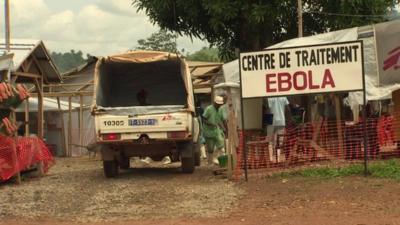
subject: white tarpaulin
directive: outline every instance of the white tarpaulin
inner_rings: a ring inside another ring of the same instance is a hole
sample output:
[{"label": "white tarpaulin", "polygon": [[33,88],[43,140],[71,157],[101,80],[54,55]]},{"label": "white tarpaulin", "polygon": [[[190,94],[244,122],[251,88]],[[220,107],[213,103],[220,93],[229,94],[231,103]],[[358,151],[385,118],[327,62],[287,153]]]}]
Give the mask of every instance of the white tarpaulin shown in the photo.
[{"label": "white tarpaulin", "polygon": [[13,67],[13,56],[15,55],[11,54],[7,54],[7,55],[0,56],[0,71],[3,70],[11,70]]},{"label": "white tarpaulin", "polygon": [[[52,111],[57,112],[59,111],[58,104],[56,99],[48,98],[43,98],[43,111],[48,112]],[[38,98],[33,97],[29,97],[29,111],[32,112],[37,112],[38,108]],[[66,111],[69,110],[69,102],[65,101],[60,101],[60,106],[62,111]],[[16,112],[25,112],[25,101],[24,103],[17,107]],[[72,101],[72,107],[73,109],[81,107],[80,106],[80,104],[74,103]]]},{"label": "white tarpaulin", "polygon": [[390,85],[394,83],[400,83],[400,20],[396,20],[385,23],[378,24],[374,26],[375,31],[375,35],[377,54],[378,63],[379,79],[381,85]]}]

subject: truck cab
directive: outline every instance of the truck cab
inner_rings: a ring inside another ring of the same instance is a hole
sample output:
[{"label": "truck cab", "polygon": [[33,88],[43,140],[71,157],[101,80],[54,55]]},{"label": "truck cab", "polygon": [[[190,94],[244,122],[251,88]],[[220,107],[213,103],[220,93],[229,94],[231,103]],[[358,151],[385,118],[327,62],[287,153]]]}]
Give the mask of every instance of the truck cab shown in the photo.
[{"label": "truck cab", "polygon": [[200,156],[198,148],[199,125],[195,112],[192,82],[189,69],[185,59],[174,53],[147,51],[134,51],[102,58],[97,62],[95,72],[95,87],[92,113],[95,119],[96,141],[101,148],[104,173],[106,177],[115,177],[120,169],[126,169],[130,167],[130,157],[149,157],[157,161],[168,155],[174,161],[180,161],[183,173],[193,173],[195,166],[200,164]]}]

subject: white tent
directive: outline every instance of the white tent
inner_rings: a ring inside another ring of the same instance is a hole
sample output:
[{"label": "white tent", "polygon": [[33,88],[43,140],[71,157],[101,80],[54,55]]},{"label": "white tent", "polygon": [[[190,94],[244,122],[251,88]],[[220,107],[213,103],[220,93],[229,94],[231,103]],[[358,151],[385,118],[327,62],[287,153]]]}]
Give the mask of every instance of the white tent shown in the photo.
[{"label": "white tent", "polygon": [[[44,133],[47,143],[55,146],[57,151],[57,155],[63,155],[65,150],[63,143],[63,138],[67,143],[68,137],[69,105],[68,101],[60,101],[61,114],[58,105],[57,100],[52,98],[44,98],[43,104],[45,125]],[[71,138],[70,142],[71,156],[80,156],[87,153],[85,146],[93,142],[95,137],[94,126],[94,120],[90,112],[90,106],[84,106],[83,115],[84,127],[81,129],[83,141],[84,142],[80,143],[79,132],[79,112],[80,104],[71,102],[72,109],[71,118],[72,121],[71,126]],[[38,109],[38,99],[33,97],[29,98],[29,112],[34,114],[32,120]],[[16,110],[17,113],[25,113],[25,104],[21,104]],[[63,129],[62,122],[62,117],[64,121],[64,131],[61,130]]]},{"label": "white tent", "polygon": [[[358,27],[321,34],[307,37],[297,38],[285,41],[266,48],[267,49],[300,46],[321,44],[342,42],[359,40],[363,40],[364,52],[364,60],[365,76],[367,100],[375,100],[390,99],[392,91],[400,89],[400,79],[396,82],[389,84],[380,84],[379,79],[377,59],[377,55],[375,35],[375,26],[379,26],[381,24],[371,25],[362,27]],[[240,83],[239,78],[239,69],[238,60],[233,61],[223,65],[225,81],[230,82]],[[362,104],[362,92],[354,92],[350,94],[350,102],[355,103]],[[381,23],[386,25],[389,24],[397,30],[391,32],[400,34],[400,19],[385,23]],[[400,37],[398,40],[400,46]]]}]

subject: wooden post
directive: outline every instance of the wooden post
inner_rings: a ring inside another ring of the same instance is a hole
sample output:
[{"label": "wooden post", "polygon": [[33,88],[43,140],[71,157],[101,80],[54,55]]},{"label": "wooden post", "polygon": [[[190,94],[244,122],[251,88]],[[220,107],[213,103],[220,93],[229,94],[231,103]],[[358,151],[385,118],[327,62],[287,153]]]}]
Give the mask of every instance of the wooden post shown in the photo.
[{"label": "wooden post", "polygon": [[[16,144],[15,141],[12,145],[13,159],[13,165],[16,166],[18,165],[17,152],[16,148]],[[18,173],[16,173],[15,178],[16,178],[16,182],[17,184],[21,184],[21,174],[18,170]]]},{"label": "wooden post", "polygon": [[61,123],[62,131],[61,129],[62,141],[62,147],[64,152],[64,156],[67,156],[68,151],[69,147],[67,144],[66,140],[65,131],[64,114],[61,107],[60,99],[61,98],[57,97],[57,101],[60,117],[61,115]]},{"label": "wooden post", "polygon": [[236,149],[239,145],[239,141],[237,129],[237,118],[234,111],[232,99],[232,93],[230,87],[228,90],[228,97],[227,101],[228,107],[228,143],[227,150],[228,162],[228,166],[227,175],[229,179],[232,179],[232,176],[234,171],[236,167],[237,158],[237,154]]},{"label": "wooden post", "polygon": [[[43,129],[44,123],[44,117],[43,98],[43,78],[40,78],[40,81],[36,80],[38,84],[39,95],[38,98],[38,138],[43,140],[44,138],[44,127]],[[44,170],[43,161],[39,161],[37,169],[38,169],[38,175],[40,176],[44,176]]]},{"label": "wooden post", "polygon": [[298,10],[297,8],[298,12],[298,37],[303,37],[303,17],[302,13],[303,15],[302,4],[302,0],[298,0]]},{"label": "wooden post", "polygon": [[29,137],[30,133],[29,120],[29,99],[28,97],[25,101],[25,137]]},{"label": "wooden post", "polygon": [[83,141],[83,97],[84,96],[80,95],[80,101],[79,118],[79,142],[80,148],[79,146],[80,152],[82,151]]},{"label": "wooden post", "polygon": [[43,134],[43,97],[43,81],[41,78],[39,83],[38,79],[35,79],[36,86],[38,90],[38,131],[37,131],[39,139],[43,139],[44,135]]},{"label": "wooden post", "polygon": [[[13,140],[14,138],[14,143],[12,144],[13,158],[13,164],[16,168],[18,165],[18,155],[16,146],[17,142],[17,132],[16,132],[12,134]],[[14,109],[12,109],[11,114],[11,121],[14,125],[16,122],[16,114]],[[21,176],[20,171],[18,171],[15,176],[17,184],[21,184]],[[19,170],[19,168],[17,169]]]},{"label": "wooden post", "polygon": [[5,0],[5,37],[6,51],[9,52],[10,52],[11,47],[9,46],[11,45],[10,42],[11,35],[10,24],[10,15],[9,0]]},{"label": "wooden post", "polygon": [[341,108],[339,96],[335,95],[334,94],[335,107],[336,119],[337,131],[338,139],[338,143],[339,157],[341,157],[345,155],[344,153],[343,142],[343,135],[341,119]]},{"label": "wooden post", "polygon": [[72,98],[73,97],[69,96],[68,101],[69,101],[69,105],[68,120],[68,148],[68,152],[67,156],[70,157],[72,154],[71,143],[72,145]]}]

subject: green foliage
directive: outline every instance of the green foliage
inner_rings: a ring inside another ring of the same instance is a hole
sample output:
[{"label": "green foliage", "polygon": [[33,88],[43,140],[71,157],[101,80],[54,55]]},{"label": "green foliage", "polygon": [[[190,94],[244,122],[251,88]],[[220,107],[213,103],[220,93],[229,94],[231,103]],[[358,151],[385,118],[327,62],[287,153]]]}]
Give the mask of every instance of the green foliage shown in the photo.
[{"label": "green foliage", "polygon": [[175,41],[177,37],[177,35],[169,32],[166,30],[162,29],[157,32],[158,33],[153,33],[151,36],[146,39],[142,39],[138,40],[138,46],[134,49],[139,50],[152,50],[157,51],[174,52],[172,53],[178,52],[177,49],[177,45]]},{"label": "green foliage", "polygon": [[63,73],[75,68],[85,63],[85,58],[84,60],[82,51],[75,52],[75,50],[71,50],[70,52],[63,53],[53,52],[52,51],[51,56],[54,62],[61,73]]},{"label": "green foliage", "polygon": [[218,51],[216,48],[211,48],[203,47],[201,50],[197,51],[192,54],[188,54],[186,57],[188,60],[195,61],[215,62],[221,62],[221,59],[219,58]]},{"label": "green foliage", "polygon": [[[354,164],[349,166],[338,168],[329,167],[319,168],[312,168],[301,170],[289,172],[281,173],[275,176],[284,177],[292,177],[297,176],[306,177],[329,178],[343,177],[350,176],[364,176],[364,168],[363,164]],[[400,159],[395,159],[393,160],[389,160],[377,162],[369,163],[368,168],[369,175],[372,177],[381,178],[389,178],[393,179],[400,180]]]},{"label": "green foliage", "polygon": [[[225,59],[235,58],[235,49],[243,51],[258,50],[271,45],[297,36],[297,1],[292,0],[188,0],[132,0],[134,6],[148,15],[153,23],[158,24],[161,28],[187,35],[207,40],[212,45],[218,47],[220,54]],[[303,13],[304,34],[309,35],[334,30],[384,21],[383,17],[364,16],[360,17],[338,16],[328,15],[323,13],[333,13],[353,15],[378,15],[387,14],[398,0],[303,0]]]}]

